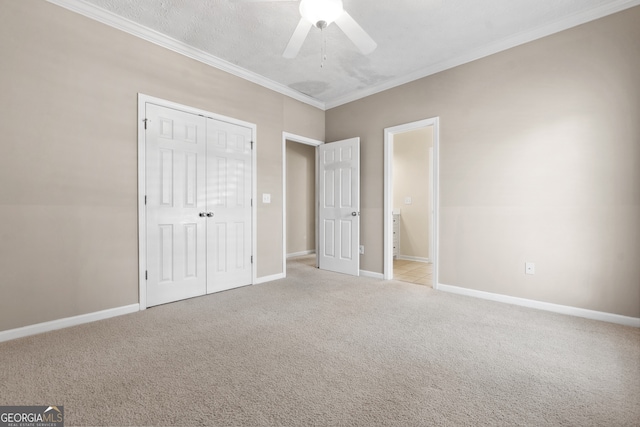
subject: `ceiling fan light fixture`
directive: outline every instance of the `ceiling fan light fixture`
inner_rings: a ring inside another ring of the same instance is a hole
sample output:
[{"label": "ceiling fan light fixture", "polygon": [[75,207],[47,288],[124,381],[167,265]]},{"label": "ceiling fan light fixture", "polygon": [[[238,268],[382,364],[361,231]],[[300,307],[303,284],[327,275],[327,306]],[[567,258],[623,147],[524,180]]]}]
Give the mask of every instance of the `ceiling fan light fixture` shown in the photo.
[{"label": "ceiling fan light fixture", "polygon": [[324,28],[336,20],[343,12],[343,5],[342,0],[301,0],[299,9],[301,15],[313,25],[319,28]]}]

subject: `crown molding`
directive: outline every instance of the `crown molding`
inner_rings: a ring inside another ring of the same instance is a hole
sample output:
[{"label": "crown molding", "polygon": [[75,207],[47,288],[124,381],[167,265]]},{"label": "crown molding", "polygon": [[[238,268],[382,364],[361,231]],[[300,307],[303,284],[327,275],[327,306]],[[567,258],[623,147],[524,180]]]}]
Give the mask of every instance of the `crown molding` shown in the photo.
[{"label": "crown molding", "polygon": [[279,83],[200,50],[139,24],[81,0],[46,0],[49,2],[132,35],[208,65],[238,77],[325,111],[325,103],[314,98],[310,97]]},{"label": "crown molding", "polygon": [[636,6],[640,5],[640,0],[619,0],[568,17],[515,35],[470,51],[464,54],[388,81],[324,102],[296,91],[282,84],[245,69],[148,28],[81,0],[46,0],[49,2],[178,53],[274,91],[325,111],[366,97],[473,61],[556,33],[606,16]]},{"label": "crown molding", "polygon": [[606,16],[636,6],[640,5],[640,0],[618,0],[611,3],[594,8],[542,26],[534,29],[517,34],[468,52],[459,56],[433,65],[403,76],[336,98],[325,103],[325,108],[328,110],[410,82],[468,63],[473,61],[559,32]]}]

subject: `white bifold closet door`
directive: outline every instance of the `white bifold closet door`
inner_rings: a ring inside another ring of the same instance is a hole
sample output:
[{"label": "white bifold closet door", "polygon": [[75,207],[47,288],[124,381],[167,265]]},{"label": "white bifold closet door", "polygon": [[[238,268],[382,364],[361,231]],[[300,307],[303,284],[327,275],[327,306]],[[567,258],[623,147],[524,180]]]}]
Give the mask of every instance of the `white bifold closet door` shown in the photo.
[{"label": "white bifold closet door", "polygon": [[147,262],[147,307],[251,284],[252,277],[251,242],[252,129],[246,127],[148,103],[146,107],[146,216]]},{"label": "white bifold closet door", "polygon": [[252,279],[251,240],[252,211],[251,206],[252,182],[252,129],[218,120],[207,119],[207,187],[206,191],[207,208],[214,216],[207,219],[207,294],[250,284]]}]

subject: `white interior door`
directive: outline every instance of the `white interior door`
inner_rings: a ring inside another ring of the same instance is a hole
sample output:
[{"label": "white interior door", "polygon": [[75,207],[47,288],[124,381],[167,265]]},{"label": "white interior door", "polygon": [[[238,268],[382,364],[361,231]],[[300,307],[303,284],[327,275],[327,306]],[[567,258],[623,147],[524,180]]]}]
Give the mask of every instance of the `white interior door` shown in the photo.
[{"label": "white interior door", "polygon": [[251,284],[253,275],[252,262],[252,187],[253,183],[252,128],[181,111],[147,102],[145,106],[146,128],[145,132],[146,258],[146,306],[152,306]]},{"label": "white interior door", "polygon": [[147,127],[146,134],[146,200],[147,272],[147,305],[152,306],[205,294],[206,289],[206,258],[205,237],[206,217],[199,216],[205,209],[205,185],[206,123],[203,117],[147,103],[146,108]]},{"label": "white interior door", "polygon": [[207,118],[207,207],[214,217],[208,218],[207,229],[207,294],[250,284],[252,280],[252,238],[251,234],[252,216],[251,200],[252,190],[252,129],[239,125]]},{"label": "white interior door", "polygon": [[319,249],[318,260],[319,268],[357,276],[359,275],[359,240],[360,218],[360,138],[352,138],[319,146],[318,176],[319,204],[318,220],[319,224]]}]

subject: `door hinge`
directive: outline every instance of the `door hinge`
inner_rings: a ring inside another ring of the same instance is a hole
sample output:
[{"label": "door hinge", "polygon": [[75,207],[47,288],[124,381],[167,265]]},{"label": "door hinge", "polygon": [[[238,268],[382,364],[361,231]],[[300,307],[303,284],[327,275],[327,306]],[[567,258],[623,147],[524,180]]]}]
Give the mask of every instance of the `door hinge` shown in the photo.
[{"label": "door hinge", "polygon": [[253,151],[254,145],[254,141],[251,141],[251,148]]},{"label": "door hinge", "polygon": [[144,123],[144,127],[145,131],[147,129],[147,125],[148,119],[146,118],[142,120]]},{"label": "door hinge", "polygon": [[147,197],[145,194],[144,199],[144,204],[147,205]]},{"label": "door hinge", "polygon": [[148,280],[148,271],[145,271],[145,280]]},{"label": "door hinge", "polygon": [[253,264],[253,256],[251,256],[251,264]]}]

